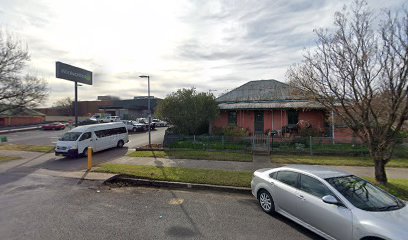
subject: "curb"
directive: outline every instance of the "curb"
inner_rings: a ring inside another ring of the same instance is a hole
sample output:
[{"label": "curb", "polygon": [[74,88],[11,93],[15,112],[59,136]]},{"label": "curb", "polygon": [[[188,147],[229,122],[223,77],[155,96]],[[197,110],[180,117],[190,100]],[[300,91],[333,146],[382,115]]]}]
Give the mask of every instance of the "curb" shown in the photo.
[{"label": "curb", "polygon": [[224,186],[204,184],[189,183],[179,182],[173,182],[154,180],[133,178],[129,176],[123,175],[116,175],[104,181],[103,185],[116,186],[120,187],[125,186],[140,186],[155,187],[162,188],[160,187],[169,188],[183,189],[204,190],[208,190],[222,192],[236,193],[251,194],[251,188],[240,187]]},{"label": "curb", "polygon": [[7,133],[20,132],[34,130],[41,129],[41,126],[37,127],[31,127],[27,128],[15,129],[4,130],[0,130],[0,134],[5,134]]}]

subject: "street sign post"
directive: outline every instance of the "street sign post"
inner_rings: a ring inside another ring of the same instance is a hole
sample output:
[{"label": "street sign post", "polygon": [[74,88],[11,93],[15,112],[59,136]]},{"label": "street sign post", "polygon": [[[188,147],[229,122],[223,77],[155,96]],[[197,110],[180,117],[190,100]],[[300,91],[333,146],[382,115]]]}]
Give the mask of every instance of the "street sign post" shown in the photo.
[{"label": "street sign post", "polygon": [[90,71],[57,61],[56,64],[56,78],[64,79],[67,80],[75,82],[75,101],[74,105],[75,119],[75,126],[78,126],[78,96],[77,92],[78,82],[83,84],[92,85],[92,72]]}]

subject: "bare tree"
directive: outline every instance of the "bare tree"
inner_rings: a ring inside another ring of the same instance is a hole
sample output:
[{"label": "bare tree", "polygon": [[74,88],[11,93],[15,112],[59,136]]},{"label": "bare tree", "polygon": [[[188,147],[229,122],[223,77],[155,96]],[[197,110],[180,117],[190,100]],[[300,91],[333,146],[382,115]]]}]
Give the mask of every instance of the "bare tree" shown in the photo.
[{"label": "bare tree", "polygon": [[53,104],[53,108],[57,109],[60,113],[61,114],[65,116],[70,116],[74,115],[73,112],[73,99],[69,97],[67,97],[57,101]]},{"label": "bare tree", "polygon": [[30,59],[27,49],[23,47],[19,41],[15,40],[9,35],[4,34],[0,32],[0,113],[4,112],[11,109],[26,107],[31,108],[36,106],[40,103],[44,101],[47,96],[47,86],[45,81],[29,74],[24,75],[22,72],[26,64]]},{"label": "bare tree", "polygon": [[[350,11],[345,7],[342,11],[335,14],[334,31],[320,29],[315,31],[317,38],[317,48],[306,51],[302,63],[293,66],[286,72],[291,85],[301,90],[303,94],[318,102],[336,113],[354,133],[358,136],[367,144],[371,157],[375,164],[375,179],[382,184],[387,184],[385,165],[390,161],[396,142],[396,136],[408,114],[408,82],[407,78],[408,58],[408,12],[393,13],[389,11],[376,15],[368,7],[366,2],[357,0],[353,4]],[[377,19],[381,19],[379,25],[374,23]]]}]

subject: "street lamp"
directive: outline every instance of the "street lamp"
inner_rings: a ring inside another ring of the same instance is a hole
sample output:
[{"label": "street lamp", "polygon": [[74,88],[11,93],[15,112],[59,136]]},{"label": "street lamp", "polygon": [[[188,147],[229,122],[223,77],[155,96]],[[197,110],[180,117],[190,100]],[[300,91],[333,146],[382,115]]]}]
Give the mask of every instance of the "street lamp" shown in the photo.
[{"label": "street lamp", "polygon": [[149,148],[151,148],[151,117],[150,100],[150,76],[148,75],[141,75],[138,77],[143,78],[147,78],[148,80],[148,118],[149,124],[148,128],[149,134]]}]

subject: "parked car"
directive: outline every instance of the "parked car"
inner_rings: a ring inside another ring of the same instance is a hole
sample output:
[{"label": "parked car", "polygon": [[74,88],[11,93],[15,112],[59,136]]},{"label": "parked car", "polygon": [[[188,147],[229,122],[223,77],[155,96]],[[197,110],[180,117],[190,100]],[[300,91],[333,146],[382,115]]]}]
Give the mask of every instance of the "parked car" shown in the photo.
[{"label": "parked car", "polygon": [[102,123],[105,122],[105,123],[108,122],[118,122],[120,121],[120,117],[118,116],[107,116],[103,118],[98,119],[100,120],[98,121]]},{"label": "parked car", "polygon": [[[135,122],[136,121],[137,123],[146,124],[144,125],[149,126],[149,122],[147,118],[136,118]],[[156,126],[157,125],[153,122],[151,122],[150,127],[151,130],[154,130]]]},{"label": "parked car", "polygon": [[45,130],[61,130],[65,129],[65,124],[64,124],[60,122],[52,122],[54,123],[50,123],[42,126],[42,129]]},{"label": "parked car", "polygon": [[165,127],[167,126],[167,122],[163,121],[159,119],[152,119],[152,122],[155,123],[156,127]]},{"label": "parked car", "polygon": [[122,121],[126,126],[128,131],[136,132],[147,131],[147,129],[148,129],[146,124],[138,123],[136,121],[128,120],[122,120]]},{"label": "parked car", "polygon": [[94,124],[100,123],[96,120],[91,119],[88,119],[78,122],[78,126],[81,126]]},{"label": "parked car", "polygon": [[342,171],[334,170],[318,166],[295,165],[271,169],[260,169],[254,172],[251,184],[252,193],[258,200],[262,210],[271,214],[276,212],[309,229],[327,239],[374,239],[378,240],[383,239],[407,239],[408,233],[408,208],[405,202],[358,177]]},{"label": "parked car", "polygon": [[55,148],[55,155],[59,155],[75,157],[82,155],[87,156],[89,147],[92,147],[93,152],[98,152],[110,148],[116,147],[120,148],[124,146],[125,143],[129,142],[128,136],[128,132],[125,126],[122,122],[114,123],[108,123],[96,124],[87,126],[83,126],[77,127],[64,134],[58,141]]}]

